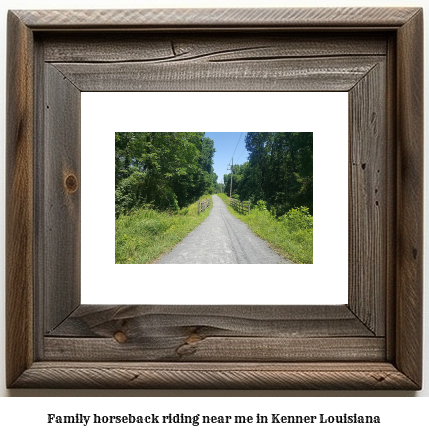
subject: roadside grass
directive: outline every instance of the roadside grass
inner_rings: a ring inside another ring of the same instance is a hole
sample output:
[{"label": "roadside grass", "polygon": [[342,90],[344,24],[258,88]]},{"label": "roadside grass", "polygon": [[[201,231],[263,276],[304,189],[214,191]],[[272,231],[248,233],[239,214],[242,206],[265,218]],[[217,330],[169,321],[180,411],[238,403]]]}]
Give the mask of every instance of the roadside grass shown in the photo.
[{"label": "roadside grass", "polygon": [[247,224],[252,231],[270,244],[273,249],[281,255],[295,263],[304,264],[313,264],[313,232],[312,228],[306,228],[299,222],[299,218],[292,215],[290,219],[282,218],[278,219],[272,216],[268,211],[264,210],[252,209],[250,214],[243,214],[235,211],[230,205],[228,194],[216,194],[223,200],[231,214]]},{"label": "roadside grass", "polygon": [[[175,213],[163,212],[155,210],[151,208],[142,208],[134,211],[127,215],[122,215],[115,220],[115,264],[143,264],[152,263],[162,255],[168,252],[196,227],[203,222],[208,215],[212,205],[202,213],[198,215],[198,201]],[[201,199],[211,197],[211,195],[201,197]]]}]

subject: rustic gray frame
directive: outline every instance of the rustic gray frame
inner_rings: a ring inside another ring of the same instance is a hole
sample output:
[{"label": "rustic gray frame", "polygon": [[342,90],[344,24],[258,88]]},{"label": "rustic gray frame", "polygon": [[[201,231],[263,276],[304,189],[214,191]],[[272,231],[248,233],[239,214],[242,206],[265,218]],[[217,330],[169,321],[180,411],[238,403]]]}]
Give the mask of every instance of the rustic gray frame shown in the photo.
[{"label": "rustic gray frame", "polygon": [[[7,114],[7,236],[6,241],[7,386],[48,388],[363,389],[421,389],[422,381],[423,90],[423,14],[420,8],[300,8],[292,9],[74,11],[10,11],[8,17]],[[177,90],[283,91],[294,90],[345,90],[349,92],[349,303],[343,306],[80,306],[80,180],[80,92],[87,90]],[[294,41],[285,45],[285,34]]]}]

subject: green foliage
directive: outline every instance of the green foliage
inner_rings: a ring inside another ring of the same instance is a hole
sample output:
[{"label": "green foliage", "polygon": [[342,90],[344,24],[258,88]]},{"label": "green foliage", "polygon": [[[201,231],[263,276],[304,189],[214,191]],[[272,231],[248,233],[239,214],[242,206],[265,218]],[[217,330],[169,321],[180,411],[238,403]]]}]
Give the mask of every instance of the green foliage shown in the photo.
[{"label": "green foliage", "polygon": [[223,183],[219,183],[215,182],[215,192],[213,193],[223,193],[225,190],[225,185]]},{"label": "green foliage", "polygon": [[312,233],[313,225],[313,217],[309,213],[308,207],[303,207],[293,208],[284,215],[279,218],[279,221],[283,223],[283,225],[291,231],[306,230],[310,230]]},{"label": "green foliage", "polygon": [[[283,216],[289,209],[304,206],[312,213],[313,203],[313,136],[311,132],[248,132],[245,139],[246,147],[249,154],[249,161],[241,165],[233,165],[233,194],[237,194],[241,200],[249,200],[254,204],[259,200],[265,201],[267,209],[275,216]],[[231,174],[224,174],[224,185],[230,187]]]},{"label": "green foliage", "polygon": [[208,216],[208,210],[198,215],[198,201],[174,213],[167,211],[159,211],[147,205],[141,208],[135,209],[126,215],[119,216],[115,221],[115,263],[120,264],[139,264],[152,263],[163,254],[169,251]]},{"label": "green foliage", "polygon": [[214,192],[217,177],[213,171],[214,142],[203,133],[195,132],[116,132],[115,137],[115,196],[116,206],[115,211],[116,217],[146,205],[151,205],[160,210],[176,211],[192,203],[204,193]]},{"label": "green foliage", "polygon": [[118,217],[119,215],[131,210],[134,207],[138,205],[137,197],[137,193],[133,181],[131,177],[122,181],[117,187],[115,191],[115,216]]},{"label": "green foliage", "polygon": [[258,200],[256,204],[255,208],[260,211],[266,211],[267,209],[265,202],[266,201],[260,200]]},{"label": "green foliage", "polygon": [[229,197],[225,194],[217,194],[225,203],[232,214],[247,224],[252,231],[270,244],[272,248],[288,259],[295,263],[308,264],[313,263],[313,233],[312,224],[313,218],[309,213],[307,208],[303,207],[292,210],[282,217],[278,219],[270,213],[263,209],[265,203],[262,201],[257,202],[255,207],[250,214],[241,214],[236,212],[233,208],[229,206]]}]

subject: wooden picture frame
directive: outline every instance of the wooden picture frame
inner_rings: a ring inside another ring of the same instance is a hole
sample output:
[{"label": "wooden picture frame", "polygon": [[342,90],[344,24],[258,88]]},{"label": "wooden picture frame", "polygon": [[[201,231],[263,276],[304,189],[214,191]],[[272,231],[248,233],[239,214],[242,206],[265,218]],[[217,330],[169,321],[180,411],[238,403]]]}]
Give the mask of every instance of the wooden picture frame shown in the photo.
[{"label": "wooden picture frame", "polygon": [[[423,14],[420,8],[300,8],[296,9],[251,9],[55,11],[9,11],[8,19],[7,90],[7,301],[7,387],[23,388],[316,389],[420,389],[422,385],[423,85]],[[345,91],[349,93],[349,304],[332,306],[91,306],[80,305],[80,94],[84,91]]]}]

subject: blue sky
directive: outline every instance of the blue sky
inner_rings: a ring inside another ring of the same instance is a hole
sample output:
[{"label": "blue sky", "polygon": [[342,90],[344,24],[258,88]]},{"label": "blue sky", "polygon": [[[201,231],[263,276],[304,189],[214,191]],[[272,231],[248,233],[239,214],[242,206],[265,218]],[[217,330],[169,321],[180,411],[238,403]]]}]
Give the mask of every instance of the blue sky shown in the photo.
[{"label": "blue sky", "polygon": [[232,157],[234,158],[234,164],[243,164],[248,158],[248,153],[246,149],[244,140],[247,132],[206,132],[205,135],[214,141],[214,146],[216,151],[214,157],[214,171],[218,177],[218,182],[223,182],[223,175],[229,172],[227,169]]}]

